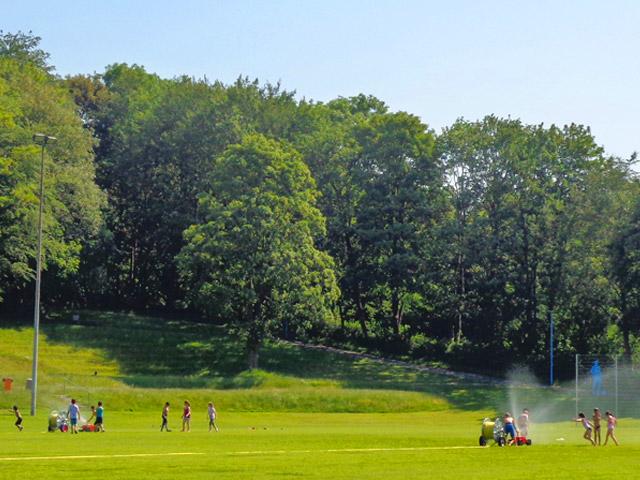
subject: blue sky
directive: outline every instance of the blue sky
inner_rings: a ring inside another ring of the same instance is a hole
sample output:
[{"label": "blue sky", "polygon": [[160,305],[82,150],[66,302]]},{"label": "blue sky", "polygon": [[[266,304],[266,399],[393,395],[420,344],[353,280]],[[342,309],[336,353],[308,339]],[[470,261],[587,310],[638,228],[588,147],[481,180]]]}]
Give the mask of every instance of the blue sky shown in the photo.
[{"label": "blue sky", "polygon": [[612,155],[627,156],[640,147],[640,1],[559,1],[509,1],[327,0],[245,0],[194,0],[20,1],[0,0],[0,28],[10,32],[31,30],[43,38],[42,47],[49,52],[59,74],[102,72],[106,65],[118,62],[137,63],[164,77],[187,75],[231,82],[241,74],[272,82],[281,81],[285,89],[296,90],[299,96],[322,101],[363,92],[381,98],[394,110],[404,110],[415,114],[437,131],[461,117],[474,120],[490,113],[522,119],[528,123],[563,124],[572,122],[590,125],[597,139]]}]

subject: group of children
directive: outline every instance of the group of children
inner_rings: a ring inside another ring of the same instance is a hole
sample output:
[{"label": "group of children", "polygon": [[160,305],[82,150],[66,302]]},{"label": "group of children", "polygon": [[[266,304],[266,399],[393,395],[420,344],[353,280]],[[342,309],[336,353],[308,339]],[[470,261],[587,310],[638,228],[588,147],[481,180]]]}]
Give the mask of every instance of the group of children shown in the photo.
[{"label": "group of children", "polygon": [[[182,432],[190,432],[190,426],[192,413],[191,409],[191,405],[189,401],[185,400],[184,403],[182,418]],[[209,431],[210,433],[214,428],[217,433],[219,429],[215,421],[217,416],[217,412],[212,401],[208,403],[207,415],[209,423]],[[168,426],[168,418],[170,407],[170,403],[166,401],[162,411],[162,422],[160,431],[166,430],[167,432],[171,431]]]},{"label": "group of children", "polygon": [[[73,435],[73,433],[77,434],[81,417],[80,412],[80,408],[75,399],[71,399],[71,402],[68,408],[66,416],[69,422],[71,428],[69,430]],[[92,419],[94,422],[93,424],[96,432],[104,432],[104,410],[103,403],[99,400],[97,408],[95,406],[91,406],[92,416],[87,420],[87,424],[91,424]],[[17,405],[14,405],[11,410],[16,418],[15,425],[20,432],[25,428],[22,424],[23,418]]]},{"label": "group of children", "polygon": [[[599,408],[594,408],[594,412],[591,421],[588,420],[583,412],[579,413],[575,421],[582,424],[585,430],[583,438],[589,441],[593,446],[597,446],[601,445],[601,426],[602,416]],[[620,445],[615,435],[615,429],[617,425],[617,419],[613,413],[606,410],[605,415],[607,423],[607,432],[604,443],[605,447],[610,437],[616,446]]]},{"label": "group of children", "polygon": [[[72,398],[66,414],[70,427],[70,433],[75,434],[79,433],[79,424],[81,417],[79,404]],[[97,408],[91,405],[91,417],[86,421],[89,426],[92,421],[96,432],[105,432],[104,423],[104,407],[102,401],[98,401]],[[185,401],[183,410],[182,421],[182,432],[190,432],[191,414],[191,405],[189,401]],[[219,428],[216,423],[217,413],[213,402],[209,402],[207,412],[209,431],[214,430],[219,433]],[[166,430],[167,432],[171,431],[168,426],[168,419],[170,407],[170,403],[166,402],[162,411],[162,422],[160,431]],[[15,425],[19,431],[23,430],[23,418],[19,410],[18,406],[14,405],[11,411],[16,417]]]},{"label": "group of children", "polygon": [[[93,424],[96,432],[105,432],[104,423],[104,409],[102,401],[97,402],[97,409],[95,406],[91,406],[92,416],[87,420],[87,424],[91,424],[91,420],[95,420]],[[80,408],[75,399],[72,399],[67,412],[67,416],[71,428],[69,429],[70,433],[77,434],[79,430],[80,412]]]},{"label": "group of children", "polygon": [[507,412],[504,414],[503,419],[504,431],[506,435],[511,437],[508,443],[511,445],[515,443],[518,436],[527,437],[530,423],[529,420],[529,410],[525,408],[516,421],[511,414],[512,413]]},{"label": "group of children", "polygon": [[[591,421],[587,419],[583,411],[579,413],[575,421],[582,424],[585,430],[583,438],[587,440],[594,446],[602,445],[601,440],[601,424],[603,418],[599,408],[594,408],[594,412]],[[517,436],[528,437],[529,421],[529,410],[525,408],[516,421],[508,411],[503,415],[504,430],[507,435],[511,437],[510,444],[514,443]],[[610,438],[617,447],[619,444],[615,434],[615,429],[617,425],[617,419],[612,412],[606,410],[605,415],[607,423],[607,432],[604,443],[605,447]]]},{"label": "group of children", "polygon": [[[527,437],[530,423],[529,418],[529,410],[525,408],[516,421],[508,411],[503,415],[504,432],[511,437],[510,444],[514,443],[517,436]],[[601,428],[602,416],[599,408],[594,408],[592,419],[588,420],[582,411],[574,421],[582,424],[585,430],[583,438],[587,440],[594,446],[601,445]],[[97,407],[91,406],[92,415],[86,423],[90,424],[93,419],[95,431],[104,432],[104,409],[103,404],[100,400]],[[67,417],[70,423],[70,432],[77,434],[80,417],[80,408],[75,399],[72,399],[67,412]],[[610,437],[617,447],[618,441],[615,435],[615,429],[617,425],[617,419],[612,412],[606,410],[607,432],[604,444],[606,446]],[[192,413],[190,401],[185,400],[182,417],[182,432],[190,432],[190,426]],[[207,412],[210,433],[213,429],[219,431],[216,421],[217,413],[213,403],[209,401]],[[162,412],[162,422],[160,430],[170,432],[168,421],[170,402],[165,402]],[[12,412],[16,418],[15,425],[20,432],[24,428],[22,424],[23,418],[17,405],[13,405]]]}]

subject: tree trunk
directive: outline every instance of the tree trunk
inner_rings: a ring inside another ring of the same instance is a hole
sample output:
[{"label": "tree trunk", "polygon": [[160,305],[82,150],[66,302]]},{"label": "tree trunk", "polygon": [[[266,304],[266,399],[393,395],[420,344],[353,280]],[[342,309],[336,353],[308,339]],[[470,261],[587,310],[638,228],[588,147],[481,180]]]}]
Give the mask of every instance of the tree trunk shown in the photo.
[{"label": "tree trunk", "polygon": [[[257,299],[251,308],[251,320],[249,323],[246,342],[246,349],[248,357],[248,367],[250,371],[258,368],[259,352],[265,334],[265,330],[263,320],[265,313],[263,309],[267,296],[265,293],[260,292]],[[250,283],[253,289],[253,279],[251,279]]]},{"label": "tree trunk", "polygon": [[367,314],[362,303],[362,301],[358,291],[357,295],[356,310],[356,316],[361,328],[362,333],[365,339],[368,339],[368,331],[366,323],[367,319]]},{"label": "tree trunk", "polygon": [[248,368],[251,370],[257,369],[259,365],[259,345],[248,346]]},{"label": "tree trunk", "polygon": [[249,330],[248,334],[246,347],[248,362],[248,366],[249,370],[253,370],[258,368],[259,355],[259,351],[261,346],[261,337],[258,326],[254,324]]},{"label": "tree trunk", "polygon": [[463,331],[463,321],[465,309],[466,281],[465,283],[465,268],[463,254],[459,252],[458,258],[459,280],[459,302],[457,315],[458,317],[458,326],[456,338],[459,343],[462,339]]},{"label": "tree trunk", "polygon": [[630,312],[628,311],[627,294],[623,291],[621,295],[622,310],[622,314],[620,324],[620,328],[622,332],[623,338],[623,342],[624,358],[626,364],[631,362],[632,351],[630,341]]},{"label": "tree trunk", "polygon": [[397,339],[400,335],[400,329],[401,319],[400,304],[399,295],[395,287],[392,292],[392,296],[391,300],[392,304],[392,313],[393,319],[392,324],[393,334]]},{"label": "tree trunk", "polygon": [[364,338],[368,340],[368,333],[367,324],[368,316],[363,304],[360,292],[360,284],[356,282],[354,291],[356,312],[356,319],[358,320]]}]

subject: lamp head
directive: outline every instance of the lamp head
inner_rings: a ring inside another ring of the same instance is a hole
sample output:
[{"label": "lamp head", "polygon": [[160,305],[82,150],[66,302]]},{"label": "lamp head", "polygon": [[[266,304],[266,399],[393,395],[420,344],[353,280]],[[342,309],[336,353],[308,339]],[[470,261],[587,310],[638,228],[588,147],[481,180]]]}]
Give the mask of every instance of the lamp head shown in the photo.
[{"label": "lamp head", "polygon": [[34,142],[40,144],[47,144],[47,143],[56,141],[58,139],[55,137],[51,136],[40,133],[37,133],[32,136]]}]

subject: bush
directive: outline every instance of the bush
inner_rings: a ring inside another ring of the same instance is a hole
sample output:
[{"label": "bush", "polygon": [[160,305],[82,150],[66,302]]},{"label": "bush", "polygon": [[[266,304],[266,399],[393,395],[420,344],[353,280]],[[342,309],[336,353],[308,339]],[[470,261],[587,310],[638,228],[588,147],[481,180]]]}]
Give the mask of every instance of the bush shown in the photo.
[{"label": "bush", "polygon": [[412,358],[416,359],[420,359],[424,358],[433,360],[434,359],[441,359],[444,354],[444,345],[436,339],[427,336],[421,333],[419,333],[410,337],[410,342],[409,351]]}]

